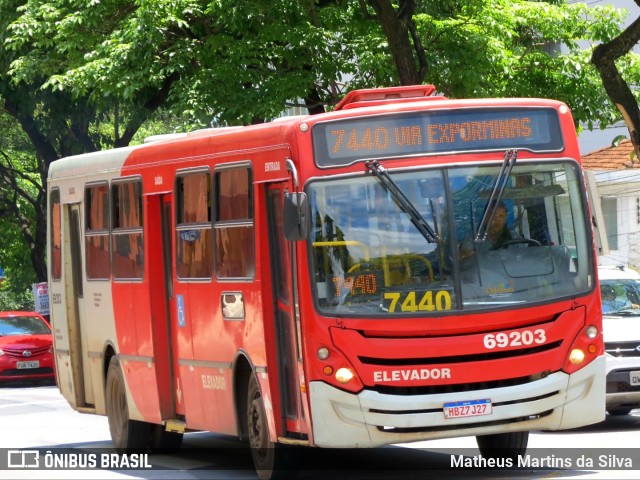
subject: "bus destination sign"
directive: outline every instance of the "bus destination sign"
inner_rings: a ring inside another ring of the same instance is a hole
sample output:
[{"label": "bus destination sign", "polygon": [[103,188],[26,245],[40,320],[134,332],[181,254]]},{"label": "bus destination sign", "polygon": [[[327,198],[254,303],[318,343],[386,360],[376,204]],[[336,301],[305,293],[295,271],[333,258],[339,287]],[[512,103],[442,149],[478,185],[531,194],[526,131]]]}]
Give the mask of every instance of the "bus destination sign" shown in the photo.
[{"label": "bus destination sign", "polygon": [[491,151],[513,149],[522,149],[539,152],[562,151],[563,145],[557,112],[550,108],[517,108],[503,109],[471,108],[459,110],[414,112],[389,115],[360,117],[316,124],[313,128],[314,150],[317,164],[324,167],[345,165],[361,160],[425,154],[448,153],[470,151]]}]

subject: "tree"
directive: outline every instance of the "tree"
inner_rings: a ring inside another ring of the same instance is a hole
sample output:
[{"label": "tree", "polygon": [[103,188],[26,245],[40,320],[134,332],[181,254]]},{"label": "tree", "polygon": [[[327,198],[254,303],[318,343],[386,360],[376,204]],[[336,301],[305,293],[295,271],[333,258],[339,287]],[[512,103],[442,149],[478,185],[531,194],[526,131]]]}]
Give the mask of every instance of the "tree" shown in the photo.
[{"label": "tree", "polygon": [[[596,69],[589,63],[590,51],[580,48],[578,41],[607,41],[616,35],[621,13],[610,7],[499,0],[155,0],[140,2],[117,0],[85,3],[62,0],[0,0],[0,31],[5,40],[0,46],[0,104],[26,135],[31,145],[29,179],[36,174],[40,185],[45,184],[49,164],[58,157],[129,144],[159,111],[178,119],[183,129],[223,124],[240,125],[274,119],[288,106],[305,106],[314,114],[331,107],[346,91],[354,88],[430,82],[449,97],[510,96],[539,96],[559,98],[571,105],[577,122],[610,122],[616,115],[597,79]],[[44,280],[45,208],[43,190],[24,190],[24,205],[34,205],[27,241],[38,280]],[[18,179],[0,176],[0,195],[11,200]],[[18,175],[15,163],[27,160],[14,156],[5,158],[8,172]],[[630,78],[639,77],[635,69],[629,69]],[[562,43],[563,50],[551,48]]]},{"label": "tree", "polygon": [[[155,89],[150,85],[123,101],[109,102],[88,92],[80,94],[71,90],[49,88],[45,87],[51,75],[63,72],[77,59],[77,55],[64,56],[62,50],[58,50],[57,38],[40,39],[19,37],[20,27],[34,20],[28,5],[18,1],[0,1],[0,30],[6,40],[0,51],[0,104],[5,114],[3,122],[11,127],[3,130],[3,148],[0,154],[0,212],[12,220],[29,249],[30,261],[36,281],[46,281],[46,178],[50,163],[60,157],[128,144],[143,123],[165,101],[168,91],[161,85]],[[28,138],[29,147],[13,148],[12,142],[18,132],[21,139]],[[42,5],[41,13],[46,11],[46,5]],[[49,23],[47,33],[52,33]],[[20,18],[27,23],[19,24]],[[16,132],[16,125],[22,131]]]},{"label": "tree", "polygon": [[[393,73],[378,77],[379,85],[394,83],[406,84],[427,82],[435,84],[441,93],[454,98],[472,97],[531,96],[557,98],[571,106],[578,129],[584,124],[591,129],[597,122],[602,128],[616,121],[618,117],[598,79],[598,72],[590,62],[591,49],[583,45],[611,39],[618,33],[625,12],[608,5],[565,4],[562,0],[552,1],[525,2],[498,0],[443,1],[389,0],[358,0],[364,18],[375,18],[385,42],[378,45],[386,49],[387,55],[378,56],[378,68],[384,69],[384,63],[396,65]],[[632,79],[640,79],[637,57],[631,55],[625,64],[625,73]],[[367,51],[355,47],[357,61],[370,57],[372,47]],[[361,86],[361,81],[356,74],[350,84]]]},{"label": "tree", "polygon": [[[588,5],[581,3],[518,2],[499,0],[474,0],[467,2],[453,1],[421,3],[413,18],[421,38],[429,68],[425,80],[437,86],[439,91],[450,97],[457,98],[532,96],[562,100],[571,107],[578,129],[584,123],[589,129],[596,123],[606,126],[614,121],[616,113],[610,104],[599,80],[597,71],[590,62],[591,48],[587,45],[611,38],[617,34],[624,12],[607,5]],[[640,79],[639,70],[627,69],[631,78]]]},{"label": "tree", "polygon": [[[623,56],[629,57],[631,50],[640,40],[640,16],[615,38],[600,44],[594,49],[591,60],[598,70],[605,89],[611,101],[619,111],[628,129],[635,154],[635,158],[640,158],[640,110],[638,106],[638,101],[628,84],[618,66]],[[636,4],[640,5],[640,1],[636,0]],[[638,84],[636,78],[633,84]]]},{"label": "tree", "polygon": [[[33,241],[33,232],[34,204],[23,199],[21,193],[28,193],[28,198],[37,198],[43,191],[38,173],[33,164],[33,149],[27,137],[8,115],[0,113],[0,130],[4,133],[3,140],[0,144],[0,182],[7,182],[14,185],[15,189],[5,191],[0,197],[0,230],[2,234],[0,245],[0,264],[4,270],[5,279],[0,292],[0,309],[6,310],[29,309],[31,285],[36,279],[35,273],[37,266],[33,264],[28,241]],[[25,268],[25,265],[32,265],[32,268]]]},{"label": "tree", "polygon": [[422,46],[422,41],[413,18],[419,3],[415,0],[399,0],[396,9],[390,0],[367,0],[368,4],[374,9],[376,16],[388,41],[391,58],[395,65],[400,84],[405,85],[414,85],[423,83],[428,67],[425,51]]}]

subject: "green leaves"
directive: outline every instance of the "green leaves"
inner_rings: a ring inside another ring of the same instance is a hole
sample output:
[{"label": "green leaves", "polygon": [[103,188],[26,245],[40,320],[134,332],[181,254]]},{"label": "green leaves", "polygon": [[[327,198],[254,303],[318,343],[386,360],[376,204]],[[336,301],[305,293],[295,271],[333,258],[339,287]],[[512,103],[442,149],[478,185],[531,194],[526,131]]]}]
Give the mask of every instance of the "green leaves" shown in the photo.
[{"label": "green leaves", "polygon": [[[414,18],[423,38],[430,65],[427,81],[438,86],[439,90],[452,98],[473,97],[533,96],[554,98],[567,102],[572,109],[577,124],[585,124],[591,129],[596,123],[605,126],[619,120],[619,116],[606,95],[596,71],[590,62],[592,47],[600,41],[611,38],[620,32],[625,13],[610,6],[589,6],[583,3],[518,2],[499,0],[475,1],[472,8],[449,9],[447,17],[431,15],[429,7]],[[621,61],[630,83],[637,83],[640,77],[637,67],[637,55],[631,54]]]},{"label": "green leaves", "polygon": [[[164,104],[186,122],[204,126],[217,122],[235,124],[275,118],[287,105],[303,104],[311,89],[329,106],[347,89],[391,84],[397,82],[388,44],[370,10],[363,10],[360,1],[228,0],[155,0],[135,3],[120,1],[73,2],[28,0],[18,8],[18,17],[8,24],[5,48],[16,54],[8,72],[13,82],[34,82],[42,78],[40,88],[68,92],[76,97],[87,97],[102,109],[117,99],[124,106],[147,102],[152,89],[170,88]],[[566,101],[574,108],[578,122],[609,121],[611,112],[586,54],[594,43],[612,38],[619,32],[624,13],[610,6],[497,0],[475,0],[471,2],[420,2],[413,18],[430,66],[427,79],[449,96],[552,96]],[[629,65],[628,74],[637,75],[636,68]]]},{"label": "green leaves", "polygon": [[[391,13],[406,21],[413,49],[403,63],[410,72],[413,64],[418,71],[423,54],[429,66],[425,81],[436,85],[439,92],[455,98],[472,97],[535,96],[557,98],[570,104],[577,124],[606,126],[618,120],[620,115],[608,99],[590,59],[593,46],[618,36],[626,12],[598,4],[494,0],[417,0],[413,17],[405,19],[398,10],[407,4],[399,0],[144,0],[0,0],[0,102],[29,140],[38,170],[45,176],[49,163],[61,156],[125,145],[158,128],[186,130],[214,124],[238,125],[269,120],[280,115],[289,106],[305,106],[317,112],[332,107],[349,89],[393,85],[400,82],[390,47],[398,44],[398,36],[392,36],[372,7],[392,6]],[[640,63],[636,54],[626,55],[615,64],[629,84],[640,83]],[[36,208],[33,223],[44,225]],[[43,232],[36,243],[44,246]]]}]

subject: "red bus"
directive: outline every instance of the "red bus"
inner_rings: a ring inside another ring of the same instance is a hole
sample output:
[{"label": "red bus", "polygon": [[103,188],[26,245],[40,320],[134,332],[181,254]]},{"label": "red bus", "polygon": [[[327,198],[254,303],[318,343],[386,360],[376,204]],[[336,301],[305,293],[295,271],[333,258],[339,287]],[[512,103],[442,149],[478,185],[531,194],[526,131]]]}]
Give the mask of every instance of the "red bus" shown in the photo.
[{"label": "red bus", "polygon": [[[141,145],[65,158],[52,163],[49,173],[49,283],[59,389],[75,410],[107,416],[114,445],[119,448],[154,448],[179,445],[185,430],[208,431],[247,439],[260,477],[278,476],[286,445],[329,447],[371,447],[456,436],[475,436],[483,456],[503,447],[511,455],[525,452],[529,430],[562,430],[602,421],[605,412],[604,357],[592,230],[574,123],[565,103],[542,99],[493,99],[451,100],[435,95],[433,85],[352,91],[332,112],[313,116],[289,117],[261,125],[214,129],[157,137]],[[501,245],[492,237],[499,219]]]}]

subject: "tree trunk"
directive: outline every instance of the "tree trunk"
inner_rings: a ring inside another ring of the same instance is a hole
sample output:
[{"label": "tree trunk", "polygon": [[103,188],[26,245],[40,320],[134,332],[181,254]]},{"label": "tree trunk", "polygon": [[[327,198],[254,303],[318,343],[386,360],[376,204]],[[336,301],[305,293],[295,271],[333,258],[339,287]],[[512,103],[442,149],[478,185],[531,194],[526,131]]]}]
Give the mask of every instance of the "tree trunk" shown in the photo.
[{"label": "tree trunk", "polygon": [[626,82],[621,76],[616,66],[615,61],[630,51],[640,40],[640,16],[618,36],[609,42],[598,45],[593,52],[591,61],[598,70],[607,94],[620,112],[630,133],[630,139],[636,153],[636,159],[640,161],[640,110],[631,90]]},{"label": "tree trunk", "polygon": [[[401,0],[397,13],[390,0],[368,0],[369,5],[373,8],[389,44],[390,51],[401,85],[414,85],[421,84],[426,73],[426,60],[420,43],[415,43],[416,37],[411,19],[416,7],[416,0]],[[421,64],[421,69],[416,64],[414,53],[416,53]],[[414,38],[414,43],[411,42],[410,38]]]}]

